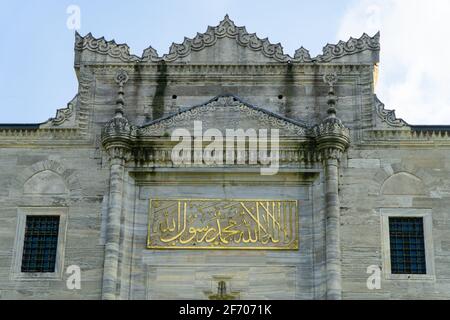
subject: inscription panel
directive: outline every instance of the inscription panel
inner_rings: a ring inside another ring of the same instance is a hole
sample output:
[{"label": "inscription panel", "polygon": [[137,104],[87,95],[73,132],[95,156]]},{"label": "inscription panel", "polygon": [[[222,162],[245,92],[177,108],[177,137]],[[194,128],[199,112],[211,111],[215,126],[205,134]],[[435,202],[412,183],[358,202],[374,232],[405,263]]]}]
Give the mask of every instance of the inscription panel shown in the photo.
[{"label": "inscription panel", "polygon": [[298,250],[299,245],[298,234],[298,203],[294,200],[258,200],[235,199],[150,199],[147,249],[229,249],[282,250]]}]

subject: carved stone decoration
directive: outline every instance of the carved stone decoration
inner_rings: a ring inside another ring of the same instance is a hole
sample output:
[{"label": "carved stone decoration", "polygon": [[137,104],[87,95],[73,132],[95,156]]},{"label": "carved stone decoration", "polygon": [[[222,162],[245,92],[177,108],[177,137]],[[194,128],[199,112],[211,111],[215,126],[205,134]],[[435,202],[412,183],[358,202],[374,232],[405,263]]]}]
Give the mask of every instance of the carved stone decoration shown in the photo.
[{"label": "carved stone decoration", "polygon": [[152,47],[151,46],[144,50],[142,57],[142,61],[145,62],[156,62],[161,61],[161,59],[158,55],[157,51]]},{"label": "carved stone decoration", "polygon": [[110,160],[115,159],[117,159],[125,161],[125,162],[131,160],[132,156],[131,151],[129,148],[122,146],[112,146],[107,149],[107,154]]},{"label": "carved stone decoration", "polygon": [[318,148],[322,156],[322,160],[331,159],[339,160],[342,154],[347,148],[350,142],[350,138],[349,129],[345,127],[340,119],[336,117],[336,112],[335,105],[337,100],[334,93],[334,84],[337,82],[338,78],[336,73],[328,73],[324,75],[324,82],[330,86],[327,103],[329,107],[327,111],[328,115],[321,123],[313,127],[313,131],[316,137]]},{"label": "carved stone decoration", "polygon": [[130,124],[126,118],[122,116],[116,116],[109,121],[102,129],[101,138],[102,143],[110,158],[111,159],[122,159],[126,161],[130,160],[130,143],[133,137],[136,133],[136,128]]},{"label": "carved stone decoration", "polygon": [[80,76],[79,87],[79,94],[78,96],[79,102],[77,114],[77,121],[80,132],[84,135],[88,134],[89,127],[89,123],[93,110],[93,84],[95,80],[94,75],[88,72],[81,72]]},{"label": "carved stone decoration", "polygon": [[216,42],[219,39],[227,37],[236,40],[239,44],[252,50],[262,52],[266,57],[274,59],[279,62],[286,62],[291,60],[289,56],[283,53],[283,50],[281,44],[271,44],[267,38],[261,39],[255,34],[248,33],[245,27],[237,27],[227,14],[217,27],[212,27],[210,25],[205,33],[198,33],[193,39],[185,38],[182,44],[172,44],[169,53],[163,56],[163,60],[170,62],[189,55],[191,51],[199,51],[207,47],[213,46]]},{"label": "carved stone decoration", "polygon": [[46,195],[59,195],[66,194],[68,191],[64,180],[62,176],[53,171],[49,170],[44,170],[38,173],[37,173],[25,182],[23,189],[25,194],[31,194],[43,196]]},{"label": "carved stone decoration", "polygon": [[338,79],[337,73],[333,72],[334,73],[328,73],[324,74],[323,79],[325,83],[332,87],[337,83]]},{"label": "carved stone decoration", "polygon": [[376,51],[380,50],[380,33],[378,32],[375,36],[371,37],[364,33],[359,39],[351,38],[346,42],[342,41],[335,45],[333,44],[328,44],[324,47],[322,55],[317,56],[314,60],[321,62],[328,62],[334,59],[339,58],[343,56],[358,53],[367,50]]},{"label": "carved stone decoration", "polygon": [[293,135],[300,136],[306,136],[309,132],[308,127],[304,124],[295,121],[281,116],[261,108],[253,106],[242,101],[238,98],[231,95],[226,95],[222,96],[219,96],[204,104],[185,109],[161,119],[152,122],[138,129],[138,136],[161,136],[166,133],[166,129],[187,120],[200,119],[202,114],[208,114],[216,111],[217,108],[227,108],[234,112],[240,112],[251,118],[256,118],[267,126],[286,130]]},{"label": "carved stone decoration", "polygon": [[[77,171],[66,167],[60,162],[52,160],[45,160],[37,162],[21,171],[12,181],[11,189],[15,196],[19,196],[16,192],[20,192],[20,196],[26,193],[30,194],[41,193],[54,194],[58,193],[62,194],[67,192],[72,197],[78,197],[83,194],[81,185],[78,176]],[[51,188],[44,192],[38,191],[33,187],[33,191],[30,190],[30,182],[33,182],[33,177],[38,178],[40,186],[37,188],[42,190],[42,187]],[[54,177],[48,174],[52,172],[59,177],[57,178],[63,181],[55,182]],[[55,192],[54,190],[58,188],[57,183],[60,187],[59,190],[63,190],[63,192]],[[44,172],[46,173],[40,176],[38,175]],[[47,184],[45,187],[42,183]]]},{"label": "carved stone decoration", "polygon": [[62,108],[57,110],[56,116],[54,118],[50,118],[46,123],[52,126],[59,126],[70,119],[74,114],[75,105],[78,98],[78,94],[73,100],[68,103],[66,108]]},{"label": "carved stone decoration", "polygon": [[159,58],[157,51],[151,46],[144,50],[142,57],[130,54],[130,50],[127,44],[117,44],[114,40],[106,41],[103,37],[98,39],[94,37],[89,33],[83,37],[77,32],[75,38],[75,50],[79,52],[87,50],[121,60],[123,62],[129,62],[134,63],[139,62],[154,63],[162,61],[172,62],[187,56],[193,51],[200,51],[207,47],[215,45],[218,39],[226,38],[235,39],[238,44],[251,50],[262,53],[265,57],[273,59],[278,62],[292,62],[305,63],[328,62],[341,57],[358,53],[366,50],[373,51],[379,51],[380,47],[379,39],[381,34],[377,33],[373,38],[364,33],[359,39],[351,38],[346,42],[341,40],[338,44],[327,44],[324,48],[322,54],[312,58],[308,50],[302,47],[296,50],[293,58],[283,52],[281,43],[271,44],[267,38],[260,39],[255,33],[248,33],[244,26],[237,27],[227,14],[224,19],[216,27],[208,26],[206,33],[198,33],[193,39],[185,37],[181,44],[172,43],[168,53]]},{"label": "carved stone decoration", "polygon": [[117,58],[124,62],[135,62],[140,60],[140,58],[134,55],[131,55],[128,45],[124,44],[117,44],[114,40],[108,41],[105,40],[104,37],[97,39],[93,37],[91,33],[89,33],[83,37],[76,31],[75,40],[75,51],[81,51],[85,49],[94,52],[107,55],[113,58]]},{"label": "carved stone decoration", "polygon": [[312,59],[308,50],[303,47],[301,47],[295,51],[294,57],[294,61],[296,62],[305,63],[312,62]]},{"label": "carved stone decoration", "polygon": [[116,73],[115,79],[116,83],[120,85],[118,86],[123,86],[129,79],[128,73],[125,70],[121,69]]},{"label": "carved stone decoration", "polygon": [[343,153],[349,145],[350,140],[349,137],[349,130],[342,123],[339,119],[335,118],[328,118],[323,122],[313,128],[318,146],[318,150],[321,152],[322,160],[330,159],[334,159],[339,160]]},{"label": "carved stone decoration", "polygon": [[119,136],[131,136],[133,130],[132,127],[129,122],[125,117],[115,117],[110,120],[110,121],[106,123],[102,130],[102,137]]},{"label": "carved stone decoration", "polygon": [[404,127],[409,125],[403,120],[397,118],[395,114],[395,110],[387,110],[385,109],[385,105],[380,101],[376,95],[374,96],[375,102],[375,107],[377,114],[381,119],[382,121],[387,123],[389,126],[396,127]]},{"label": "carved stone decoration", "polygon": [[325,121],[320,124],[315,126],[313,129],[316,136],[316,137],[320,137],[326,135],[334,135],[338,137],[348,137],[349,135],[349,129],[344,126],[339,119],[335,118],[335,120],[331,121]]}]

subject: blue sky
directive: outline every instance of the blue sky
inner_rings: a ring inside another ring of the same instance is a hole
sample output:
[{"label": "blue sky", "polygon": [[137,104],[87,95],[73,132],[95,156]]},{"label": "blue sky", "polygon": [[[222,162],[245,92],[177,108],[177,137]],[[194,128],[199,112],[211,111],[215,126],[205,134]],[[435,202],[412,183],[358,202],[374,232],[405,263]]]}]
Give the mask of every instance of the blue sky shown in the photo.
[{"label": "blue sky", "polygon": [[[450,93],[442,88],[447,76],[437,64],[428,71],[430,60],[446,48],[438,44],[450,29],[448,0],[423,1],[419,0],[330,0],[300,1],[230,0],[214,1],[210,0],[120,1],[70,1],[32,0],[4,2],[0,14],[0,38],[3,44],[0,53],[0,92],[3,102],[0,118],[1,123],[25,123],[42,122],[55,115],[56,109],[65,106],[78,91],[73,65],[74,31],[67,28],[66,23],[69,15],[66,11],[69,5],[77,5],[81,10],[81,35],[92,32],[95,37],[104,36],[107,40],[114,39],[119,43],[126,43],[131,47],[131,52],[140,56],[144,48],[152,45],[160,55],[167,53],[171,42],[182,42],[184,36],[193,37],[198,32],[204,32],[208,25],[217,25],[227,12],[237,25],[246,25],[248,32],[255,32],[261,37],[268,37],[272,43],[281,42],[286,53],[293,55],[294,51],[301,46],[308,48],[313,55],[319,54],[326,42],[335,43],[340,39],[347,40],[350,36],[359,37],[365,31],[372,35],[380,29],[382,33],[382,58],[379,96],[389,107],[397,109],[397,115],[412,123],[450,123]],[[418,27],[414,15],[422,15],[425,6],[432,9],[424,19],[421,29],[414,38],[416,60],[407,59],[403,61],[402,55],[409,54],[408,42],[397,40],[406,38]],[[426,41],[432,33],[436,41]],[[401,104],[392,107],[389,103]]]}]

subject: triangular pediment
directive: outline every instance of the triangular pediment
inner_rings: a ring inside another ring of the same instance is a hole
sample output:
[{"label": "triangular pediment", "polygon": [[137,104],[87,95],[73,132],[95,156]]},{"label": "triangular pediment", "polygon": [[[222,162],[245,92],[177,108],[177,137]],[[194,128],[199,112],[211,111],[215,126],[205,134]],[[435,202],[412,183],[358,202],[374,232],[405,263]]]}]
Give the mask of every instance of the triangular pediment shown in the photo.
[{"label": "triangular pediment", "polygon": [[143,126],[138,129],[138,135],[143,137],[158,136],[170,136],[174,129],[184,128],[193,133],[194,121],[201,121],[203,130],[212,129],[217,129],[223,132],[227,129],[241,129],[246,130],[251,128],[256,130],[263,129],[278,129],[280,136],[287,136],[299,138],[307,138],[309,133],[308,125],[284,117],[271,112],[251,105],[232,95],[223,95],[215,98],[202,105],[194,106],[151,122]]}]

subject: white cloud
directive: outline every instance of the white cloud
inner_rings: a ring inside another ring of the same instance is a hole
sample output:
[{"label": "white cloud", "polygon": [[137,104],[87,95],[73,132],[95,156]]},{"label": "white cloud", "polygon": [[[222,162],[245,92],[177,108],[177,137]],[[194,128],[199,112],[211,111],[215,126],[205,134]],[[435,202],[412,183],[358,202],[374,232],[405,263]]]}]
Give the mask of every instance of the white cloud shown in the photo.
[{"label": "white cloud", "polygon": [[372,35],[381,30],[381,49],[380,76],[376,93],[389,109],[396,109],[396,115],[411,124],[450,124],[450,0],[364,0],[356,3],[348,9],[341,22],[337,35],[338,39],[348,39],[350,35],[357,38],[364,32]]}]

